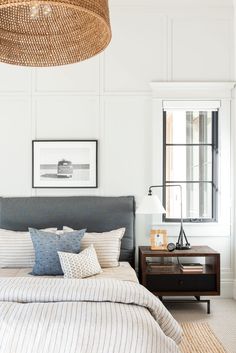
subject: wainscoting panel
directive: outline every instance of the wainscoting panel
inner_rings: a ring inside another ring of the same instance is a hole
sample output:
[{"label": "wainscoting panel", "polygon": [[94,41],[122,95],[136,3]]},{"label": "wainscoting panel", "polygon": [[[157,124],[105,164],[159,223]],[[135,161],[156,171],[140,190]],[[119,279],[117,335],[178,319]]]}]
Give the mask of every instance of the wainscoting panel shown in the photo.
[{"label": "wainscoting panel", "polygon": [[97,97],[87,96],[67,96],[63,97],[55,96],[49,97],[37,97],[35,105],[36,133],[36,139],[95,139],[99,137],[99,100]]},{"label": "wainscoting panel", "polygon": [[155,11],[153,12],[146,9],[135,9],[135,11],[131,8],[117,8],[112,13],[112,22],[113,38],[111,44],[105,53],[105,92],[112,92],[135,91],[150,91],[149,82],[153,80],[165,80],[166,66],[166,51],[165,47],[166,39],[166,18]]},{"label": "wainscoting panel", "polygon": [[121,195],[145,193],[151,168],[149,156],[151,145],[151,123],[150,101],[144,98],[120,97],[107,97],[104,103],[105,125],[105,136],[101,143],[104,144],[103,149],[105,154],[104,161],[104,166],[102,180],[105,194],[110,195]]},{"label": "wainscoting panel", "polygon": [[41,68],[36,69],[36,74],[35,91],[43,93],[46,92],[77,92],[84,93],[98,93],[99,89],[99,55],[86,61],[78,63],[72,65],[68,65],[59,67]]},{"label": "wainscoting panel", "polygon": [[21,94],[22,93],[29,93],[31,89],[31,75],[32,69],[30,68],[18,67],[14,65],[2,64],[0,64],[0,94],[13,93]]},{"label": "wainscoting panel", "polygon": [[26,99],[8,98],[0,98],[0,105],[1,109],[0,120],[0,153],[1,157],[0,168],[0,196],[30,196],[31,192],[31,128],[30,105],[30,100]]},{"label": "wainscoting panel", "polygon": [[175,81],[190,81],[188,80],[205,81],[230,80],[233,74],[233,64],[232,60],[233,56],[233,47],[231,47],[233,30],[233,24],[231,20],[219,19],[213,19],[191,18],[187,19],[181,18],[174,18],[172,22],[172,31],[173,41],[172,55],[173,75],[172,79]]}]

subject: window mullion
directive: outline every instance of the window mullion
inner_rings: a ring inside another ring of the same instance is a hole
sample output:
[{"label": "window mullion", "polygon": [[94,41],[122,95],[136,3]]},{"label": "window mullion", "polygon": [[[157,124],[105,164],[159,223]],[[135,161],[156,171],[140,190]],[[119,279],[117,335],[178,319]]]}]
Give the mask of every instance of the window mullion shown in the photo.
[{"label": "window mullion", "polygon": [[[215,212],[213,202],[216,198],[215,190],[216,179],[215,172],[217,135],[218,133],[215,123],[218,116],[218,112],[212,112],[210,116],[208,112],[203,112],[185,111],[185,132],[183,129],[183,120],[181,124],[174,116],[174,112],[168,115],[168,111],[163,111],[164,122],[163,137],[163,183],[166,184],[176,183],[185,185],[183,194],[184,198],[186,219],[191,219],[209,221],[215,220]],[[163,202],[167,212],[163,219],[168,221],[175,218],[168,218],[174,207],[178,207],[175,199],[171,199],[172,195],[178,195],[170,188],[163,189]],[[181,168],[186,171],[184,173],[186,180],[173,180],[173,176],[182,176],[181,172],[174,173],[172,168]],[[208,173],[209,163],[212,163],[212,175],[210,180]],[[182,150],[175,150],[174,146],[179,146],[186,147],[185,152]],[[209,134],[209,124],[212,123],[211,137]],[[209,146],[212,151],[211,157],[209,160]],[[212,204],[209,205],[209,200],[211,192]],[[180,143],[184,136],[186,143]],[[174,131],[181,131],[177,136]],[[179,110],[176,114],[178,119],[179,114]],[[192,215],[199,215],[196,218]],[[199,152],[196,152],[198,146]],[[194,179],[198,176],[198,180]],[[196,184],[200,185],[197,188]],[[209,190],[209,185],[212,184]],[[205,146],[207,148],[200,148]]]}]

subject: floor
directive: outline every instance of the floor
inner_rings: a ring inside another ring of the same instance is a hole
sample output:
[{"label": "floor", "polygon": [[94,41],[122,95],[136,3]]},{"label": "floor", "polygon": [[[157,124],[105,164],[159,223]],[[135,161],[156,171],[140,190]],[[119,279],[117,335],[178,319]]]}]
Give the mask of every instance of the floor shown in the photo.
[{"label": "floor", "polygon": [[206,304],[168,304],[168,308],[172,314],[178,322],[196,321],[201,322],[208,322],[214,332],[224,346],[228,353],[236,353],[236,302],[232,299],[212,299],[211,302],[211,314],[208,315],[206,312]]}]

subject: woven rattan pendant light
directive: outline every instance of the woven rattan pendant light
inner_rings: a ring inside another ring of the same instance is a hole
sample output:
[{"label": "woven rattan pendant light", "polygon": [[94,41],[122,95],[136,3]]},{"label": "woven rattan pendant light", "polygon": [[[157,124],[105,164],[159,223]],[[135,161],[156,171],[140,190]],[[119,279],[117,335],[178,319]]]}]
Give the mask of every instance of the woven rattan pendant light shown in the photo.
[{"label": "woven rattan pendant light", "polygon": [[63,65],[81,61],[89,58],[97,54],[106,48],[110,41],[111,37],[111,31],[109,17],[108,0],[52,0],[48,1],[42,0],[38,1],[26,0],[0,0],[0,61],[11,64],[26,66],[36,66],[34,67]]}]

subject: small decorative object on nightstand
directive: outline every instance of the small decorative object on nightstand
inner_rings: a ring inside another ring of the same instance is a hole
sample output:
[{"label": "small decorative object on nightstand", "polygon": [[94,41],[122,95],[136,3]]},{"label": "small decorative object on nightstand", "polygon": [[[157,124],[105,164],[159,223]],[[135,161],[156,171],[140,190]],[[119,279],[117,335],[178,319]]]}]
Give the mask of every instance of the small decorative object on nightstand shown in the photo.
[{"label": "small decorative object on nightstand", "polygon": [[[169,252],[160,250],[156,251],[147,246],[141,246],[139,249],[139,270],[140,282],[155,295],[159,297],[164,303],[177,303],[181,302],[188,303],[207,303],[207,312],[210,313],[210,299],[201,300],[201,296],[215,296],[220,295],[220,254],[214,250],[207,246],[192,246],[191,250],[176,250]],[[164,296],[192,296],[196,299],[164,299]],[[181,265],[189,263],[184,267]],[[195,264],[190,266],[190,262]],[[191,268],[182,269],[189,266]]]},{"label": "small decorative object on nightstand", "polygon": [[150,238],[151,246],[151,250],[167,250],[168,242],[167,232],[168,231],[159,229],[157,230],[152,229],[150,232]]}]

